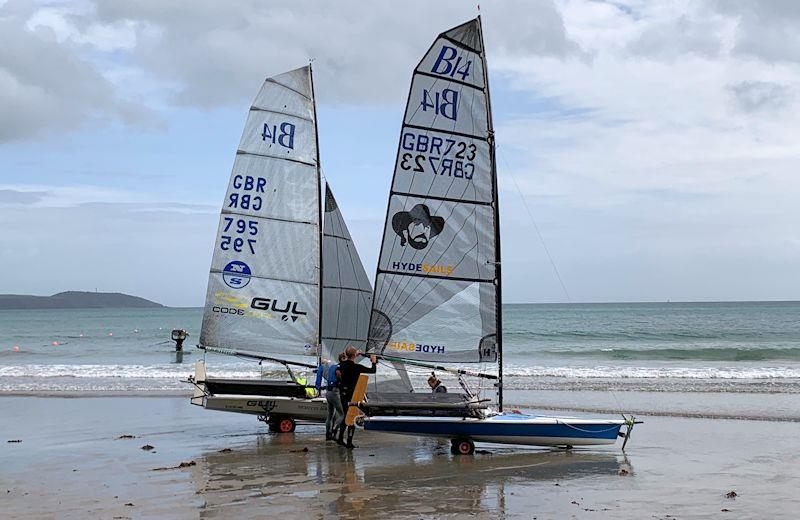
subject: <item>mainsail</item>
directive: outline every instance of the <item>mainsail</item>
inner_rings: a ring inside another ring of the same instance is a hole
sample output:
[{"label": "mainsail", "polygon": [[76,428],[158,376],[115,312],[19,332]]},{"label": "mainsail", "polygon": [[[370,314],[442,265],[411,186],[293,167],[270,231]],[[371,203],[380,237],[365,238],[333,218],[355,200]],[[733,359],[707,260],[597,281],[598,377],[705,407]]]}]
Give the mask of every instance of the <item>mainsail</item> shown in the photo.
[{"label": "mainsail", "polygon": [[324,210],[323,257],[323,294],[322,337],[325,348],[325,357],[334,358],[348,346],[352,345],[361,351],[365,350],[370,311],[372,304],[372,288],[349,232],[329,185],[326,183]]},{"label": "mainsail", "polygon": [[500,329],[500,280],[497,194],[494,143],[484,49],[479,18],[440,34],[414,70],[400,138],[375,283],[375,292],[369,332],[369,349],[375,352],[400,359],[450,363],[499,363],[498,335]]},{"label": "mainsail", "polygon": [[209,278],[200,342],[201,346],[233,349],[259,354],[282,355],[314,355],[318,353],[322,291],[321,276],[321,201],[316,119],[311,68],[307,66],[265,80],[249,112],[237,152],[221,214]]}]

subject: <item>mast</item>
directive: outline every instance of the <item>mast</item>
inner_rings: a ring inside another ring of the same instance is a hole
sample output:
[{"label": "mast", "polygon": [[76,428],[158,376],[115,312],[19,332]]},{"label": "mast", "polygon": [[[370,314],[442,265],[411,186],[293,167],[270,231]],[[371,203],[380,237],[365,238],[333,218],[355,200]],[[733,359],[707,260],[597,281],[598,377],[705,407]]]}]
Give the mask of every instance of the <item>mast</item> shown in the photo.
[{"label": "mast", "polygon": [[485,89],[487,101],[489,145],[492,182],[495,240],[494,248],[495,254],[495,262],[496,290],[495,294],[496,318],[496,335],[498,362],[498,411],[503,412],[503,370],[502,347],[502,291],[500,237],[499,212],[499,198],[496,163],[496,144],[493,124],[487,62],[482,29],[481,18],[480,14],[477,18],[479,29],[481,47],[483,51],[483,62]]},{"label": "mast", "polygon": [[322,250],[323,238],[323,213],[321,183],[321,169],[319,145],[318,123],[316,107],[316,102],[313,77],[313,72],[311,62],[309,62],[309,79],[311,87],[311,100],[313,109],[314,129],[316,148],[316,179],[317,183],[316,188],[318,204],[318,208],[317,212],[318,218],[319,250],[319,287],[317,337],[317,357],[318,363],[321,363],[322,355],[322,331],[323,309],[323,254]]}]

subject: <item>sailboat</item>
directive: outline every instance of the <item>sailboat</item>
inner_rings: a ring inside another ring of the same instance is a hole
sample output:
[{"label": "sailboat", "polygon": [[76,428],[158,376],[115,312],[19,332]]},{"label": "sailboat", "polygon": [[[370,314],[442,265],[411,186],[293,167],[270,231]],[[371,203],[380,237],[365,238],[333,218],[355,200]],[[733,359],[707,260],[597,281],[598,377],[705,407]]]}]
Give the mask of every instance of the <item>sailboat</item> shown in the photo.
[{"label": "sailboat", "polygon": [[[481,17],[440,33],[414,70],[399,142],[376,276],[367,350],[388,361],[455,373],[464,393],[375,394],[353,397],[364,414],[355,421],[367,430],[450,438],[454,453],[473,453],[475,441],[531,445],[566,446],[614,443],[624,425],[631,429],[634,422],[629,418],[607,420],[554,417],[503,412],[503,390],[501,264],[495,142]],[[496,391],[497,410],[490,409],[489,399],[480,399],[480,390]],[[465,383],[470,376],[482,386],[476,391]],[[485,370],[467,370],[464,365],[477,365]]]},{"label": "sailboat", "polygon": [[266,79],[250,108],[223,203],[210,271],[199,345],[205,352],[237,356],[245,359],[283,365],[289,376],[283,380],[208,378],[204,360],[198,361],[191,382],[195,387],[191,403],[210,409],[258,415],[274,431],[293,432],[297,420],[322,422],[326,416],[326,403],[294,369],[316,370],[321,359],[332,359],[348,345],[364,350],[373,291],[342,215],[327,181],[323,195],[312,70],[310,65]]}]

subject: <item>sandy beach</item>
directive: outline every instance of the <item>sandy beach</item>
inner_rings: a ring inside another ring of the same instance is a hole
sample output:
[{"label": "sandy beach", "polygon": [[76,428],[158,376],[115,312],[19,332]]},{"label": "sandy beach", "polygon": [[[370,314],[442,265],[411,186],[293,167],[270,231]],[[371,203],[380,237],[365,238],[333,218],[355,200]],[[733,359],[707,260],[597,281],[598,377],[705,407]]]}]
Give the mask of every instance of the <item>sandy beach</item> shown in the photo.
[{"label": "sandy beach", "polygon": [[[189,405],[186,399],[174,397],[106,397],[102,398],[0,397],[1,510],[4,518],[367,518],[608,518],[707,518],[726,514],[733,518],[794,518],[800,505],[800,457],[796,450],[800,427],[797,422],[686,418],[649,416],[634,434],[626,456],[616,447],[563,451],[482,445],[474,457],[450,456],[447,444],[432,440],[357,432],[358,449],[350,452],[324,441],[321,426],[305,425],[293,434],[271,434],[252,417],[206,411]],[[729,491],[736,491],[736,498],[725,498]]]}]

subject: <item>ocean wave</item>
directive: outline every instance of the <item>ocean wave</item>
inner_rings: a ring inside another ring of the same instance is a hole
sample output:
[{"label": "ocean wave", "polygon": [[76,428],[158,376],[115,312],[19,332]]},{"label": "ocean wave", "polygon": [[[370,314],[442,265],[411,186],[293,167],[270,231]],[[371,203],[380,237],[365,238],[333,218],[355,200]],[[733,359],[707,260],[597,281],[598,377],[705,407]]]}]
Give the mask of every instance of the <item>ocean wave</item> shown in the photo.
[{"label": "ocean wave", "polygon": [[686,341],[724,341],[755,342],[768,340],[775,341],[796,341],[796,332],[791,330],[785,331],[751,330],[724,330],[720,329],[706,330],[673,330],[655,331],[651,329],[637,329],[608,331],[568,330],[554,330],[546,331],[516,330],[512,329],[503,330],[504,339],[518,341],[522,339],[535,340],[542,340],[550,342],[575,341],[661,341],[667,342]]},{"label": "ocean wave", "polygon": [[[194,373],[194,366],[178,364],[134,365],[68,364],[55,364],[51,365],[33,364],[0,367],[0,377],[37,378],[111,378],[134,379],[184,379],[189,375]],[[219,368],[210,369],[209,374],[215,377],[228,378],[250,378],[262,375],[266,377],[283,377],[287,374],[285,370],[261,370],[252,364],[239,364],[237,365],[224,365]]]},{"label": "ocean wave", "polygon": [[504,368],[504,375],[520,377],[552,377],[585,379],[589,378],[596,379],[730,379],[750,380],[757,379],[789,379],[800,378],[800,368],[782,367],[749,367],[745,368],[733,367],[630,367],[626,366],[560,367],[512,365]]},{"label": "ocean wave", "polygon": [[772,348],[739,347],[673,348],[641,348],[637,349],[606,347],[593,349],[551,349],[531,351],[531,355],[544,355],[556,357],[579,358],[596,358],[614,360],[671,360],[736,362],[741,361],[800,361],[800,347]]},{"label": "ocean wave", "polygon": [[[505,367],[503,375],[528,378],[547,377],[586,379],[661,379],[665,378],[678,379],[800,379],[800,367],[670,367],[597,365],[589,367],[571,366],[537,366],[512,364]],[[184,379],[194,372],[194,366],[177,364],[130,365],[114,364],[110,365],[92,364],[28,364],[12,366],[0,366],[0,378],[84,378],[107,379]],[[209,376],[224,378],[286,377],[287,373],[283,368],[269,369],[246,363],[209,367]]]}]

